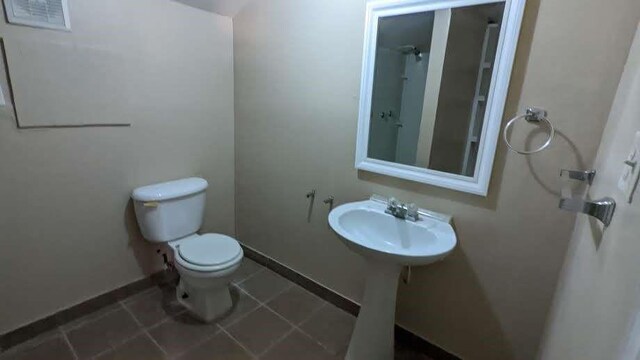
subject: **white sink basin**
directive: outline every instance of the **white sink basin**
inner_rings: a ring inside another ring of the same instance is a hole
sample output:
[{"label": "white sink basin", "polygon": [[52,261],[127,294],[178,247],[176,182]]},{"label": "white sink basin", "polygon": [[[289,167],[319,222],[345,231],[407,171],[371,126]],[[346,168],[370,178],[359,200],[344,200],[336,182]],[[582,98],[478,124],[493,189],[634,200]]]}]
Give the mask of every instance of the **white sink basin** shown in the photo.
[{"label": "white sink basin", "polygon": [[446,216],[433,213],[433,216],[421,216],[417,222],[400,219],[385,213],[386,203],[377,201],[368,200],[341,205],[329,213],[329,224],[347,246],[367,260],[367,270],[365,291],[358,317],[345,359],[350,360],[394,360],[394,341],[395,307],[398,279],[404,265],[426,265],[443,258],[455,248],[457,241],[455,233]]},{"label": "white sink basin", "polygon": [[399,219],[385,213],[386,205],[372,200],[343,204],[329,213],[329,224],[350,249],[366,257],[371,257],[380,260],[394,262],[401,265],[425,265],[443,258],[453,250],[457,242],[454,230],[449,223],[423,216],[416,222]]}]

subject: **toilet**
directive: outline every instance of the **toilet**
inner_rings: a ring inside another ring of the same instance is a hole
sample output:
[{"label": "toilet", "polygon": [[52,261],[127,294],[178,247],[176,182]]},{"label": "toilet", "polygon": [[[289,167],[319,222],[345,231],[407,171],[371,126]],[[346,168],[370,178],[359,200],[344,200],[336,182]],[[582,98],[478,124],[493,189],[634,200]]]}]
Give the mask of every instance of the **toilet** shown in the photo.
[{"label": "toilet", "polygon": [[200,234],[196,233],[202,225],[208,184],[206,180],[194,177],[145,186],[135,189],[132,194],[136,217],[143,236],[146,240],[155,243],[166,243],[173,252],[174,264],[180,276],[179,284],[176,290],[176,299],[193,314],[208,323],[231,309],[232,303],[229,287],[231,276],[239,266],[243,257],[243,252],[238,242],[233,238],[225,235],[212,233]]}]

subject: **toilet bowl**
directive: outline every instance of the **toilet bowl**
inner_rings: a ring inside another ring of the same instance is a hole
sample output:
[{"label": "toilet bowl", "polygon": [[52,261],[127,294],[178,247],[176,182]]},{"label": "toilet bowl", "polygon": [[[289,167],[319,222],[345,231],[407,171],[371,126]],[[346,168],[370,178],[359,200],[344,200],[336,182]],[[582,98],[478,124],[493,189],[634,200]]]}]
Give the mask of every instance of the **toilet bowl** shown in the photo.
[{"label": "toilet bowl", "polygon": [[206,196],[205,191],[208,186],[207,180],[197,178],[189,178],[140,187],[134,190],[132,194],[136,216],[143,236],[148,241],[158,243],[166,243],[173,252],[174,265],[181,277],[176,291],[176,299],[193,314],[204,321],[209,322],[219,317],[232,308],[232,302],[229,290],[232,275],[239,266],[243,257],[242,249],[236,240],[226,235],[212,233],[196,234],[202,224]]},{"label": "toilet bowl", "polygon": [[232,301],[228,288],[233,272],[238,268],[243,257],[243,252],[236,239],[220,234],[205,234],[201,235],[193,235],[186,238],[172,242],[168,244],[174,251],[174,264],[180,276],[180,281],[176,293],[176,298],[185,307],[204,321],[211,321],[227,312],[232,306]]}]

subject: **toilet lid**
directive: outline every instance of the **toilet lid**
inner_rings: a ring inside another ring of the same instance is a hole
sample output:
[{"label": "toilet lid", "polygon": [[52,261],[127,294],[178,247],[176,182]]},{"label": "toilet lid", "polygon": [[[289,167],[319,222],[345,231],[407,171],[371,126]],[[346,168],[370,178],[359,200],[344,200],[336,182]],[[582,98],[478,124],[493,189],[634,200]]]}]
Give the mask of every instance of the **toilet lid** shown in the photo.
[{"label": "toilet lid", "polygon": [[179,246],[178,251],[181,258],[192,264],[200,266],[211,266],[220,265],[231,261],[239,255],[242,251],[238,242],[231,237],[219,234],[205,234],[184,242]]}]

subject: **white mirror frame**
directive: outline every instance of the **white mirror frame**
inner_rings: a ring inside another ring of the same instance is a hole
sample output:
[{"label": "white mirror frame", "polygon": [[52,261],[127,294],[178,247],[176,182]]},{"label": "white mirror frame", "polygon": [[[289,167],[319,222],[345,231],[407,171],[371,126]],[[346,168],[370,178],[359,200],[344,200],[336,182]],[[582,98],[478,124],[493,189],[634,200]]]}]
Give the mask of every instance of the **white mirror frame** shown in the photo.
[{"label": "white mirror frame", "polygon": [[[428,184],[484,196],[487,195],[508,89],[520,29],[526,0],[381,0],[368,3],[366,9],[364,47],[359,109],[355,167],[358,169]],[[505,3],[504,13],[496,55],[480,142],[474,176],[466,176],[380,160],[368,157],[368,148],[377,37],[379,17],[384,17],[460,7],[487,4],[492,3]]]}]

